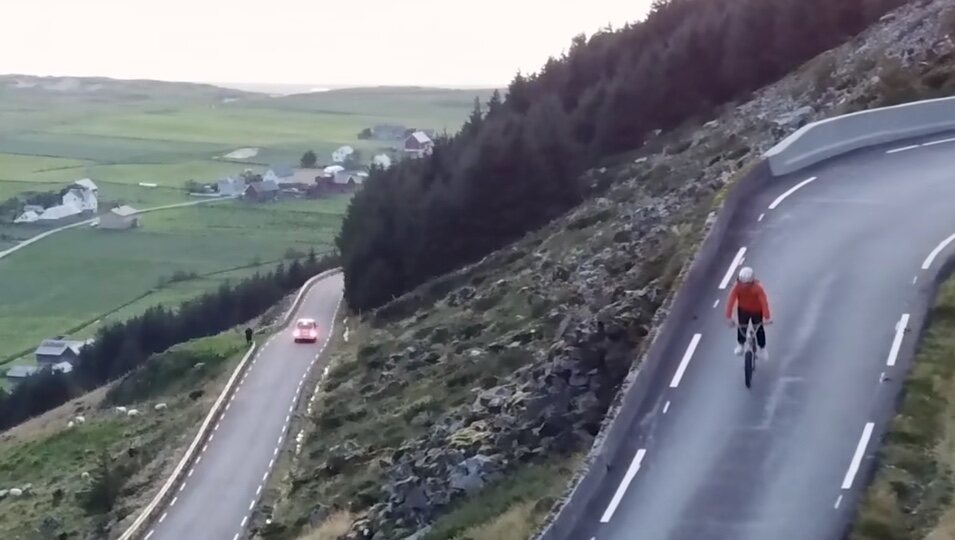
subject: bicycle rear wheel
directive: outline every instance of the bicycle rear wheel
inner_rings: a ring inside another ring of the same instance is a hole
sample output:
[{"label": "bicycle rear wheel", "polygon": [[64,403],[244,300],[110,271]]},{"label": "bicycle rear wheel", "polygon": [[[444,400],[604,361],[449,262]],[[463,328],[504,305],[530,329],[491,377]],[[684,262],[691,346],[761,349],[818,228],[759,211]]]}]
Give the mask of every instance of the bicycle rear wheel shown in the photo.
[{"label": "bicycle rear wheel", "polygon": [[745,355],[744,366],[745,384],[747,388],[751,388],[752,376],[754,369],[754,353],[751,351],[746,351]]}]

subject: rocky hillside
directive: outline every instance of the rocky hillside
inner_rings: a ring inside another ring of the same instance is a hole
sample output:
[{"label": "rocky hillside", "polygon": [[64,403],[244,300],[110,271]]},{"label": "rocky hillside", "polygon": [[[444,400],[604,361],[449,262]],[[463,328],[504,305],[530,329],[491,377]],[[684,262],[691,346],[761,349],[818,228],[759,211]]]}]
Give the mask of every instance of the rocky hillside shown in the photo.
[{"label": "rocky hillside", "polygon": [[[567,488],[568,469],[593,441],[623,379],[633,370],[656,325],[666,316],[668,299],[719,205],[721,192],[775,142],[807,122],[838,113],[948,93],[955,87],[955,57],[949,31],[955,30],[955,0],[910,3],[846,45],[821,56],[787,78],[722,111],[720,117],[657,136],[643,147],[587,173],[590,199],[570,213],[474,265],[427,284],[360,319],[352,319],[315,401],[305,414],[305,433],[270,491],[269,504],[254,523],[256,537],[285,539],[298,537],[359,539],[524,538],[546,517],[555,499]],[[549,467],[551,482],[525,482],[521,474]],[[510,522],[530,524],[526,528],[502,526]]]}]

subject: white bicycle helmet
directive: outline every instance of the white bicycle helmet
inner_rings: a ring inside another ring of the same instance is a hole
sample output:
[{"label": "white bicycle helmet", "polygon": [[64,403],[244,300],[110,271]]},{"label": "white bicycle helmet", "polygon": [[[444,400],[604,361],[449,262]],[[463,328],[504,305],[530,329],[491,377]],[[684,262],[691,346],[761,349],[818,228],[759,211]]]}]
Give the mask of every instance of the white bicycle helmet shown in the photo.
[{"label": "white bicycle helmet", "polygon": [[753,282],[754,278],[754,270],[750,267],[743,267],[739,272],[738,277],[739,281],[743,283],[749,283]]}]

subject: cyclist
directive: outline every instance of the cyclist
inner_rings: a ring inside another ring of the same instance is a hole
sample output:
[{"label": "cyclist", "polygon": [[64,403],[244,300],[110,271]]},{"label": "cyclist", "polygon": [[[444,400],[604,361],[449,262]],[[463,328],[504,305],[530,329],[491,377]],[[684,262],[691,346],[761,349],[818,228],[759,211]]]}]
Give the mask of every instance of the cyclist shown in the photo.
[{"label": "cyclist", "polygon": [[769,356],[766,346],[766,337],[762,323],[771,324],[771,316],[766,293],[759,281],[754,278],[754,270],[749,267],[743,267],[739,272],[737,281],[729,294],[725,310],[725,314],[731,326],[735,326],[732,316],[734,305],[738,305],[737,313],[739,325],[737,329],[737,345],[733,352],[737,355],[741,355],[746,338],[746,328],[751,322],[757,329],[756,337],[760,355],[764,360],[768,360]]}]

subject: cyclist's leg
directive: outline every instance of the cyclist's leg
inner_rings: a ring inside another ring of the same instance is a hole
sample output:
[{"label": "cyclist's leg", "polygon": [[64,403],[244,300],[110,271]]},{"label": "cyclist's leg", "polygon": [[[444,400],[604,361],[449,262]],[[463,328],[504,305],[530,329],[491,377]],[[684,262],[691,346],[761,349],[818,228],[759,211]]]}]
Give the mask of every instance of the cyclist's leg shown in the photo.
[{"label": "cyclist's leg", "polygon": [[763,320],[762,314],[753,314],[752,319],[753,324],[757,329],[756,336],[758,345],[760,349],[765,349],[766,345],[766,337],[764,328],[762,324]]},{"label": "cyclist's leg", "polygon": [[740,308],[737,309],[738,320],[739,324],[737,328],[737,341],[739,345],[743,345],[746,340],[746,333],[747,327],[752,315],[744,311]]}]

